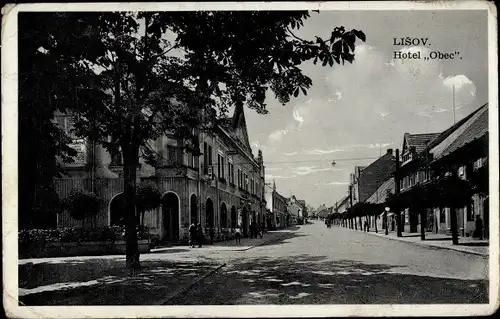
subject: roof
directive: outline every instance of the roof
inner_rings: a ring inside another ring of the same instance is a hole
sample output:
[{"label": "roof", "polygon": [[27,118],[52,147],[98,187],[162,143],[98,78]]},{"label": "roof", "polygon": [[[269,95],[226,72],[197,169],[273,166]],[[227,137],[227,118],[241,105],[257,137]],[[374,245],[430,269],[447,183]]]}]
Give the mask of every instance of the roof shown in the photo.
[{"label": "roof", "polygon": [[394,191],[395,183],[394,178],[390,178],[383,183],[365,202],[377,204],[385,202],[387,194],[387,191]]},{"label": "roof", "polygon": [[441,135],[433,141],[429,147],[431,148],[439,144],[440,143],[467,121],[482,109],[487,107],[488,104],[486,103],[476,110],[458,122],[453,125],[449,128],[441,133]]},{"label": "roof", "polygon": [[[434,159],[438,159],[448,154],[452,151],[457,150],[459,145],[464,146],[467,140],[472,141],[471,137],[475,134],[480,134],[481,130],[480,128],[483,124],[482,132],[483,131],[488,129],[487,107],[487,103],[476,110],[441,134],[437,141],[433,143],[431,151],[433,155]],[[478,119],[482,116],[487,116],[481,120]],[[451,150],[450,148],[452,144],[456,145]],[[474,124],[474,127],[470,127]]]},{"label": "roof", "polygon": [[328,209],[325,209],[321,210],[321,211],[317,213],[317,216],[321,217],[325,217],[329,214],[329,210]]},{"label": "roof", "polygon": [[344,197],[339,201],[335,204],[337,204],[337,207],[339,207],[343,205],[349,198],[349,196],[346,196]]},{"label": "roof", "polygon": [[406,149],[410,149],[414,147],[416,152],[419,153],[425,150],[426,146],[430,145],[435,139],[439,137],[442,133],[429,133],[415,134],[405,133],[404,137],[406,145]]}]

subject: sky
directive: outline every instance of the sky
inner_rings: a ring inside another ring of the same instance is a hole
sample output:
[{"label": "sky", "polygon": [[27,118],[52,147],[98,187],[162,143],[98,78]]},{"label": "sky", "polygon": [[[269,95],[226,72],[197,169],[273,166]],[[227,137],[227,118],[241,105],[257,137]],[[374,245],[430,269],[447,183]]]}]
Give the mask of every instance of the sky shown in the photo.
[{"label": "sky", "polygon": [[[487,62],[487,12],[478,11],[323,11],[318,14],[314,12],[298,33],[301,37],[313,39],[315,35],[327,37],[335,26],[343,26],[347,29],[360,29],[366,34],[366,42],[357,42],[354,63],[329,67],[307,63],[301,65],[302,71],[312,79],[313,85],[306,96],[301,95],[282,106],[269,91],[266,100],[269,114],[261,115],[248,108],[245,112],[250,141],[255,155],[260,148],[263,152],[267,183],[276,182],[278,192],[285,196],[295,195],[314,207],[321,205],[331,206],[348,193],[349,174],[353,172],[355,165],[367,165],[386,152],[388,148],[401,149],[404,133],[431,133],[443,131],[453,124],[453,85],[455,89],[455,116],[456,122],[488,101]],[[393,60],[394,51],[409,52],[421,52],[421,56],[429,56],[430,51],[459,52],[457,58],[450,60],[441,59],[429,60]],[[403,37],[429,38],[426,46],[395,46],[392,39]]]}]

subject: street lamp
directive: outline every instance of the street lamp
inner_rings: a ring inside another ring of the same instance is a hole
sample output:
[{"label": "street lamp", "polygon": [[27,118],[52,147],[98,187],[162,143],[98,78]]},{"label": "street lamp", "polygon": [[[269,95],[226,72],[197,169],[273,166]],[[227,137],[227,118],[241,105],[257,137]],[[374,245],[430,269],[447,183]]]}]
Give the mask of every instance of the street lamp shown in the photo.
[{"label": "street lamp", "polygon": [[384,223],[385,231],[385,235],[388,235],[388,212],[390,211],[390,207],[385,207]]}]

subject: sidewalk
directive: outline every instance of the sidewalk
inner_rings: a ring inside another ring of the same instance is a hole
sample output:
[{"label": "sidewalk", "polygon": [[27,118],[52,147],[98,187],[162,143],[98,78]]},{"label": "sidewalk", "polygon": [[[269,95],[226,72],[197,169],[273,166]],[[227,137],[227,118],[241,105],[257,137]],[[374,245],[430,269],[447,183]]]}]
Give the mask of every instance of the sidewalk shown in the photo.
[{"label": "sidewalk", "polygon": [[281,230],[271,231],[256,239],[245,238],[241,239],[241,244],[236,244],[235,240],[224,242],[220,242],[198,248],[191,248],[187,246],[179,246],[155,249],[150,253],[141,255],[141,264],[143,269],[134,276],[129,275],[125,267],[125,257],[121,255],[66,257],[26,259],[19,260],[19,300],[26,305],[160,305],[166,303],[171,298],[187,289],[197,282],[219,270],[224,264],[222,259],[203,258],[204,252],[231,251],[245,251],[259,246],[276,242],[290,237],[295,229],[290,228]]},{"label": "sidewalk", "polygon": [[[289,236],[293,231],[291,226],[290,228],[284,229],[279,230],[269,231],[263,235],[263,238],[241,238],[241,243],[236,243],[236,239],[229,240],[227,241],[215,242],[212,244],[209,243],[209,240],[205,239],[205,244],[199,249],[196,245],[193,249],[199,251],[208,250],[213,251],[217,250],[230,251],[245,251],[262,245],[269,244],[273,242],[278,241]],[[164,252],[175,251],[183,247],[189,248],[189,246],[177,246],[161,248],[152,249],[151,252],[154,253]]]},{"label": "sidewalk", "polygon": [[36,261],[19,263],[19,299],[22,304],[29,305],[161,305],[180,292],[221,268],[225,264],[203,261],[186,261],[159,259],[154,260],[147,258],[141,262],[142,270],[131,276],[125,267],[125,257],[112,258],[68,259]]},{"label": "sidewalk", "polygon": [[[392,231],[387,235],[385,235],[385,230],[379,230],[377,234],[371,228],[369,234],[393,240],[396,240],[426,247],[431,247],[441,249],[447,249],[480,256],[487,257],[489,256],[489,245],[487,240],[475,240],[459,237],[459,245],[453,245],[452,242],[451,236],[443,234],[437,234],[426,232],[426,240],[422,241],[420,237],[420,233],[408,233],[404,232],[402,233],[403,237],[398,237],[396,232]],[[363,231],[357,230],[359,232]]]}]

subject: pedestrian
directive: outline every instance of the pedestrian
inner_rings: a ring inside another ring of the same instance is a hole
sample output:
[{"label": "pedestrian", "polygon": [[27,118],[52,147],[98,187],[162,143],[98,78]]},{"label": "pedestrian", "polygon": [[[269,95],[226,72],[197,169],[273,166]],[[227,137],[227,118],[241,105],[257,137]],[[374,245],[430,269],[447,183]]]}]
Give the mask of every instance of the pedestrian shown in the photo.
[{"label": "pedestrian", "polygon": [[197,231],[196,236],[197,234],[198,247],[200,248],[202,247],[203,239],[203,232],[202,227],[200,223],[198,223],[197,227]]},{"label": "pedestrian", "polygon": [[364,222],[364,232],[367,232],[368,226],[368,224],[366,220]]},{"label": "pedestrian", "polygon": [[475,222],[475,235],[474,237],[478,238],[480,240],[484,239],[483,238],[483,222],[480,216],[481,215],[476,215]]},{"label": "pedestrian", "polygon": [[189,244],[193,249],[195,246],[195,241],[197,237],[197,228],[194,222],[192,222],[189,228]]},{"label": "pedestrian", "polygon": [[235,230],[235,236],[236,244],[240,244],[241,242],[241,229],[239,225],[238,225],[236,229]]},{"label": "pedestrian", "polygon": [[209,232],[210,236],[210,242],[212,246],[214,242],[215,233],[214,230],[214,227],[210,227],[209,231],[210,233]]}]

